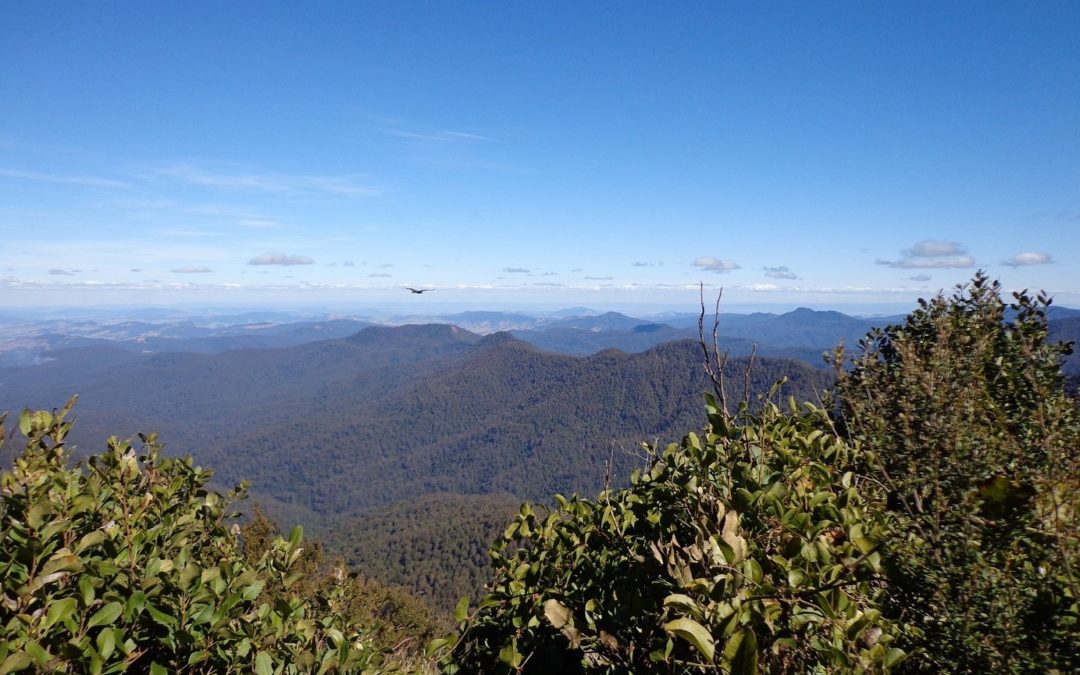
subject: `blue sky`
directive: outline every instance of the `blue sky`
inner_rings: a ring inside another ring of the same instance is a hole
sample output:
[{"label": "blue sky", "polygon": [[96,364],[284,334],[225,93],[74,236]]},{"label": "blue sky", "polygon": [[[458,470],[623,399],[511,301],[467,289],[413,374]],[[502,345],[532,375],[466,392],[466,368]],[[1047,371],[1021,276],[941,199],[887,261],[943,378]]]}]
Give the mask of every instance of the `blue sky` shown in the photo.
[{"label": "blue sky", "polygon": [[403,286],[435,288],[423,301],[465,306],[694,307],[699,281],[737,306],[865,307],[904,304],[967,279],[980,267],[1011,288],[1047,289],[1065,305],[1080,306],[1080,9],[1076,2],[731,3],[573,2],[75,3],[0,4],[0,305],[382,303],[413,300]]}]

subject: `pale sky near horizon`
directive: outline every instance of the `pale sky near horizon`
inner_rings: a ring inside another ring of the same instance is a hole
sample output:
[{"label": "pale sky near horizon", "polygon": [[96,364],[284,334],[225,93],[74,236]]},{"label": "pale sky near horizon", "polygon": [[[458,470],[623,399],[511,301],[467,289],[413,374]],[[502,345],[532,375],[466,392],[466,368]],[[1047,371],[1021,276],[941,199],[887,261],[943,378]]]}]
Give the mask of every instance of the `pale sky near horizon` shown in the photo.
[{"label": "pale sky near horizon", "polygon": [[0,9],[0,308],[37,305],[410,302],[405,286],[436,288],[424,301],[464,305],[686,306],[697,302],[699,281],[739,306],[837,307],[905,303],[967,280],[981,267],[1009,288],[1046,289],[1064,306],[1080,303],[1080,2],[662,3],[638,2],[2,3]]}]

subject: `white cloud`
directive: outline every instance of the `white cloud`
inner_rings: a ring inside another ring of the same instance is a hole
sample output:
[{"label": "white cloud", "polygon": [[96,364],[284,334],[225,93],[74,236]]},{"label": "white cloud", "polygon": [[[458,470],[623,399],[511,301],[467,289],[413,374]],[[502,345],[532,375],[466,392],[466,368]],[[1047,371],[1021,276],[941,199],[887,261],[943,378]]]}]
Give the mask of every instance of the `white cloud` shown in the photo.
[{"label": "white cloud", "polygon": [[740,269],[740,266],[731,260],[720,259],[710,256],[703,256],[696,259],[693,263],[694,266],[709,271],[719,273],[725,273],[733,270]]},{"label": "white cloud", "polygon": [[918,242],[905,252],[906,257],[915,257],[919,258],[932,257],[950,257],[961,256],[966,253],[966,248],[957,242],[938,240],[923,240]]},{"label": "white cloud", "polygon": [[878,259],[875,264],[891,267],[897,269],[930,269],[969,268],[975,265],[974,258],[966,254],[966,248],[957,242],[938,240],[921,240],[903,252],[904,257],[899,260],[893,261]]},{"label": "white cloud", "polygon": [[1006,260],[1002,264],[1013,267],[1050,264],[1055,262],[1050,254],[1039,252],[1023,252],[1017,254]]},{"label": "white cloud", "polygon": [[295,255],[288,255],[276,253],[264,253],[250,260],[247,264],[259,266],[266,265],[291,266],[298,265],[309,265],[315,262],[313,259],[307,256]]},{"label": "white cloud", "polygon": [[786,266],[778,266],[776,267],[764,267],[765,276],[772,278],[790,280],[798,279],[798,275],[793,272]]}]

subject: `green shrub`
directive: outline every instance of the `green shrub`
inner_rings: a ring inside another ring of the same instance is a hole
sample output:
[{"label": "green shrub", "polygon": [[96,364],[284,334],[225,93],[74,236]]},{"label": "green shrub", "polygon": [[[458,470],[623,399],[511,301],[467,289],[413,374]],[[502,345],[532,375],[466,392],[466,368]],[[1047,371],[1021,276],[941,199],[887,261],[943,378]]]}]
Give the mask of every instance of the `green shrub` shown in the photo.
[{"label": "green shrub", "polygon": [[242,487],[225,496],[205,489],[211,474],[186,459],[164,458],[154,436],[145,437],[139,453],[127,443],[111,439],[105,452],[69,469],[64,440],[70,428],[70,404],[58,413],[24,411],[18,424],[27,444],[11,471],[0,475],[0,674],[24,670],[78,673],[232,673],[365,672],[378,664],[378,656],[358,629],[342,619],[340,590],[330,588],[317,594],[318,616],[290,590],[301,578],[292,568],[302,553],[299,527],[286,541],[278,537],[253,565],[245,560],[233,528],[225,524],[230,503],[242,495]]},{"label": "green shrub", "polygon": [[902,660],[903,653],[891,645],[897,628],[877,610],[884,509],[864,499],[863,454],[832,433],[827,413],[810,405],[786,414],[770,403],[754,418],[744,411],[733,425],[710,398],[710,424],[703,437],[693,434],[653,454],[648,468],[633,475],[630,488],[602,493],[594,500],[557,498],[558,506],[545,516],[526,504],[490,552],[497,569],[488,593],[470,615],[466,602],[458,607],[459,633],[429,646],[441,652],[444,673],[632,673],[881,671]]},{"label": "green shrub", "polygon": [[866,339],[849,375],[841,372],[839,391],[847,434],[873,454],[877,479],[886,487],[890,499],[887,614],[907,628],[898,643],[911,653],[906,669],[930,672],[1039,672],[1080,670],[1080,631],[1078,625],[1080,542],[1080,432],[1075,401],[1066,396],[1059,364],[1071,346],[1047,343],[1047,298],[1016,294],[1013,305],[1003,303],[1000,285],[981,273],[949,297],[941,295],[921,304],[902,324],[874,332]]}]

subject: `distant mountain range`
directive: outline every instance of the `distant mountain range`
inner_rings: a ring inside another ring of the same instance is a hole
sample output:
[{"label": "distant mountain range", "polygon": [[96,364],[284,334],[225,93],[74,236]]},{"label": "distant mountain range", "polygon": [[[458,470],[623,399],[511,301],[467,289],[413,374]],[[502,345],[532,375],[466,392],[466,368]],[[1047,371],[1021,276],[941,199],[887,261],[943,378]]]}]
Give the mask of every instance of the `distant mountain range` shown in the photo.
[{"label": "distant mountain range", "polygon": [[[55,407],[79,393],[73,442],[87,452],[99,452],[107,436],[159,430],[171,454],[193,454],[199,463],[214,469],[221,486],[251,479],[255,498],[283,523],[305,523],[321,535],[330,548],[385,580],[408,585],[444,608],[482,577],[483,547],[517,500],[547,501],[554,492],[593,494],[608,481],[620,484],[643,459],[640,441],[668,444],[704,423],[702,394],[712,386],[703,371],[696,315],[668,317],[662,324],[614,313],[549,317],[493,312],[455,314],[459,324],[372,325],[358,318],[335,318],[242,322],[151,321],[5,322],[0,325],[0,411]],[[820,356],[841,341],[853,346],[870,328],[890,321],[802,309],[782,314],[721,315],[721,347],[730,351],[729,397],[741,396],[746,355],[758,345],[748,394],[755,402],[776,380],[789,379],[782,392],[809,401],[831,382]],[[1055,309],[1051,326],[1054,339],[1080,339],[1080,311]],[[416,551],[456,551],[470,561],[465,567],[432,564]],[[460,324],[519,327],[484,335]],[[14,447],[0,448],[0,463],[9,464]],[[1075,356],[1066,371],[1077,377]],[[711,340],[712,321],[705,319],[707,339]]]},{"label": "distant mountain range", "polygon": [[[100,318],[21,320],[9,316],[0,319],[0,366],[23,366],[43,363],[60,350],[106,344],[130,351],[153,353],[167,352],[214,353],[245,349],[277,349],[320,340],[346,337],[367,326],[439,323],[455,325],[478,334],[506,331],[542,349],[571,355],[587,355],[613,348],[636,353],[668,341],[698,338],[698,314],[670,315],[661,321],[638,318],[613,312],[595,313],[581,307],[546,315],[532,315],[519,312],[473,311],[447,315],[423,315],[388,317],[325,317],[300,319],[285,313],[244,313],[232,315],[167,316],[162,309],[136,320]],[[721,314],[720,331],[721,345],[735,355],[748,355],[755,344],[759,354],[802,359],[819,366],[821,352],[832,349],[840,339],[852,345],[871,327],[887,323],[890,318],[867,319],[831,312],[800,309],[783,314]],[[706,318],[706,332],[711,340],[712,316]]]}]

